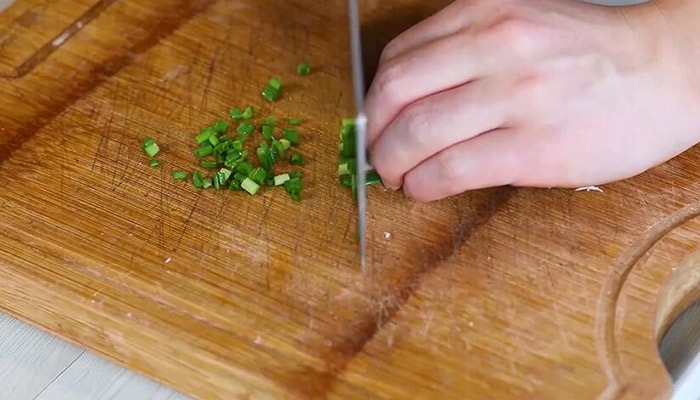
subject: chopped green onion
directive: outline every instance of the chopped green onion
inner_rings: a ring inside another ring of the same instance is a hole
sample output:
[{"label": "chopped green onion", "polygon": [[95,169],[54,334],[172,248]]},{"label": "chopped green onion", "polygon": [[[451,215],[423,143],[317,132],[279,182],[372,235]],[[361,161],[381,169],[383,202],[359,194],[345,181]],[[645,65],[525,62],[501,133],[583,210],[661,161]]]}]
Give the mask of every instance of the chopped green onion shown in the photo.
[{"label": "chopped green onion", "polygon": [[347,161],[338,165],[338,170],[337,172],[339,176],[349,175],[354,173],[354,171],[351,171],[349,167],[349,163]]},{"label": "chopped green onion", "polygon": [[218,165],[216,161],[204,160],[202,160],[200,164],[201,167],[207,169],[212,169],[217,168],[217,164]]},{"label": "chopped green onion", "polygon": [[209,141],[213,146],[217,146],[220,142],[220,141],[216,135],[212,135],[209,137]]},{"label": "chopped green onion", "polygon": [[347,187],[352,187],[352,176],[350,175],[344,175],[340,176],[340,183],[343,185]]},{"label": "chopped green onion", "polygon": [[205,157],[212,154],[214,152],[214,148],[210,145],[206,146],[202,146],[197,149],[194,151],[194,155],[199,158]]},{"label": "chopped green onion", "polygon": [[229,187],[229,189],[232,191],[237,191],[241,189],[240,181],[234,179],[230,182]]},{"label": "chopped green onion", "polygon": [[298,126],[300,123],[300,119],[296,118],[290,118],[289,121],[289,125],[292,126]]},{"label": "chopped green onion", "polygon": [[381,178],[377,172],[375,171],[371,171],[367,173],[366,180],[366,185],[368,186],[377,184],[381,184]]},{"label": "chopped green onion", "polygon": [[234,150],[241,151],[243,150],[243,145],[242,141],[238,140],[236,140],[232,142],[232,146]]},{"label": "chopped green onion", "polygon": [[266,186],[275,186],[274,183],[274,178],[272,177],[268,177],[265,181]]},{"label": "chopped green onion", "polygon": [[217,133],[219,134],[223,134],[227,132],[229,126],[227,122],[221,119],[217,119],[217,121],[213,124],[211,128]]},{"label": "chopped green onion", "polygon": [[241,109],[235,108],[233,108],[229,110],[229,112],[231,119],[236,120],[238,120],[243,119],[243,115],[244,113]]},{"label": "chopped green onion", "polygon": [[212,186],[213,182],[212,183],[212,178],[208,177],[206,178],[204,178],[202,182],[202,188],[205,189],[206,189]]},{"label": "chopped green onion", "polygon": [[268,85],[274,88],[274,89],[281,90],[282,88],[282,81],[277,78],[271,78],[269,81]]},{"label": "chopped green onion", "polygon": [[296,146],[300,144],[299,133],[297,130],[293,129],[285,129],[283,132],[283,138],[287,139],[291,144]]},{"label": "chopped green onion", "polygon": [[234,180],[241,181],[247,178],[248,177],[246,173],[240,172],[236,172],[234,175]]},{"label": "chopped green onion", "polygon": [[238,134],[239,140],[244,140],[255,130],[255,126],[247,122],[242,122],[239,126],[236,131]]},{"label": "chopped green onion", "polygon": [[256,182],[256,183],[260,185],[264,183],[267,177],[267,172],[265,169],[261,168],[256,168],[249,174],[249,178]]},{"label": "chopped green onion", "polygon": [[159,153],[160,149],[158,145],[153,138],[147,137],[146,137],[143,142],[142,144],[142,148],[145,153],[150,157],[154,157]]},{"label": "chopped green onion", "polygon": [[280,144],[284,149],[285,150],[289,149],[291,145],[291,142],[288,140],[284,138],[283,138],[279,140]]},{"label": "chopped green onion", "polygon": [[195,141],[199,144],[201,144],[209,140],[210,137],[215,135],[216,132],[211,128],[205,126],[195,138]]},{"label": "chopped green onion", "polygon": [[262,131],[262,135],[265,140],[270,141],[274,140],[274,135],[273,137],[274,131],[274,127],[269,125],[263,125],[261,129]]},{"label": "chopped green onion", "polygon": [[214,175],[219,179],[220,185],[224,186],[229,179],[233,171],[223,168]]},{"label": "chopped green onion", "polygon": [[149,165],[151,168],[155,168],[159,166],[159,161],[156,159],[152,159],[149,161]]},{"label": "chopped green onion", "polygon": [[311,68],[309,63],[305,61],[298,63],[296,70],[298,75],[303,76],[309,75],[311,72]]},{"label": "chopped green onion", "polygon": [[303,165],[304,161],[304,159],[302,155],[297,153],[295,153],[290,156],[290,162],[292,165],[296,165],[298,166]]},{"label": "chopped green onion", "polygon": [[274,153],[275,158],[286,158],[286,151],[289,147],[290,145],[288,140],[284,139],[277,140],[273,139],[271,145],[272,152]]},{"label": "chopped green onion", "polygon": [[250,163],[243,161],[245,162],[240,163],[237,169],[237,172],[241,172],[245,174],[246,176],[254,169],[252,165]]},{"label": "chopped green onion", "polygon": [[221,187],[222,183],[218,174],[214,174],[212,178],[213,185],[218,191]]},{"label": "chopped green onion", "polygon": [[280,186],[291,179],[290,175],[287,173],[283,174],[281,174],[274,177],[274,186]]},{"label": "chopped green onion", "polygon": [[259,190],[260,186],[250,178],[245,178],[242,182],[240,187],[250,194],[253,195],[257,194]]},{"label": "chopped green onion", "polygon": [[302,178],[292,178],[284,183],[287,192],[293,200],[297,201],[301,200],[302,184]]},{"label": "chopped green onion", "polygon": [[254,107],[249,105],[246,108],[243,112],[242,114],[242,118],[246,120],[251,119],[254,115]]},{"label": "chopped green onion", "polygon": [[275,161],[275,157],[274,153],[270,148],[266,141],[262,141],[257,148],[256,153],[258,159],[260,163],[265,170],[271,170],[274,165]]},{"label": "chopped green onion", "polygon": [[193,172],[193,176],[192,181],[195,188],[199,188],[198,189],[203,187],[203,178],[198,170],[194,170]]},{"label": "chopped green onion", "polygon": [[188,173],[184,171],[174,171],[172,175],[174,180],[186,180],[188,176]]},{"label": "chopped green onion", "polygon": [[280,94],[280,90],[276,89],[271,86],[268,85],[262,90],[261,94],[263,98],[270,102],[273,102],[278,99]]},{"label": "chopped green onion", "polygon": [[296,171],[289,173],[289,174],[292,179],[301,178],[303,177],[302,173],[298,171]]}]

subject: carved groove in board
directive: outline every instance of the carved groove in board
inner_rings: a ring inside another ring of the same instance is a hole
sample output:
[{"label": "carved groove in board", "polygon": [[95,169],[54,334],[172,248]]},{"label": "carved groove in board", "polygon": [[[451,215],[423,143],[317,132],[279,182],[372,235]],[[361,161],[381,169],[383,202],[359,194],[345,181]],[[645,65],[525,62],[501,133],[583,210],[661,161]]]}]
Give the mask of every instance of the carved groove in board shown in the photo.
[{"label": "carved groove in board", "polygon": [[700,202],[695,202],[661,220],[646,232],[637,243],[628,248],[619,258],[607,279],[599,298],[596,325],[596,333],[598,346],[597,350],[603,368],[608,379],[608,387],[599,395],[599,399],[610,400],[621,398],[627,389],[629,384],[622,367],[615,337],[616,318],[619,298],[627,279],[641,258],[660,240],[678,227],[700,215]]},{"label": "carved groove in board", "polygon": [[10,73],[0,73],[0,78],[11,79],[21,78],[30,72],[59,48],[69,40],[78,32],[118,0],[100,0],[55,36],[52,40],[46,43],[18,66]]}]

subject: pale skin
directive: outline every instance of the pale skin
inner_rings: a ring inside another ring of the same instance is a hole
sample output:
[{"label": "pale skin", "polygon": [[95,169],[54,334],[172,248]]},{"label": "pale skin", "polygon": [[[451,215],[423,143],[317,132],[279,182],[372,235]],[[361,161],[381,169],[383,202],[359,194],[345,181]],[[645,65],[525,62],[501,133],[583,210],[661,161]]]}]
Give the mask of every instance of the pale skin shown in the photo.
[{"label": "pale skin", "polygon": [[603,7],[570,0],[459,0],[395,38],[385,49],[366,101],[371,159],[386,186],[398,189],[417,201],[433,201],[475,189],[506,185],[544,187],[578,187],[603,184],[635,176],[678,155],[700,141],[700,0],[655,0],[647,4],[630,7]]}]

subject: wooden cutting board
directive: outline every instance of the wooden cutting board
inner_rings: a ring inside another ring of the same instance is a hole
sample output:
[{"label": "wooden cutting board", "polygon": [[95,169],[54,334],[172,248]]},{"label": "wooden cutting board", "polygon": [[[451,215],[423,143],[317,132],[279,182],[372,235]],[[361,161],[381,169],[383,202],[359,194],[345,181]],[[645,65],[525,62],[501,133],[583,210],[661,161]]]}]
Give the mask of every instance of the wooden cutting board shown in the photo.
[{"label": "wooden cutting board", "polygon": [[[698,295],[697,249],[700,242],[700,154],[696,149],[635,179],[603,187],[604,193],[503,188],[475,192],[432,204],[418,204],[375,187],[369,193],[369,277],[359,274],[355,234],[356,219],[349,193],[338,185],[335,172],[339,120],[352,114],[345,7],[343,0],[19,0],[0,14],[0,309],[201,399],[651,399],[667,397],[671,386],[656,347],[670,320]],[[172,170],[194,168],[192,134],[236,106],[256,105],[258,115],[302,118],[302,154],[306,157],[304,202],[292,202],[282,190],[268,190],[256,197],[230,192],[200,191],[170,178]],[[362,4],[370,65],[388,39],[448,2],[367,0]],[[144,136],[154,136],[162,146],[161,168],[150,169],[139,145]],[[272,75],[287,83],[281,102],[263,103],[258,93]],[[295,76],[295,65],[308,59],[315,69],[309,77]]]}]

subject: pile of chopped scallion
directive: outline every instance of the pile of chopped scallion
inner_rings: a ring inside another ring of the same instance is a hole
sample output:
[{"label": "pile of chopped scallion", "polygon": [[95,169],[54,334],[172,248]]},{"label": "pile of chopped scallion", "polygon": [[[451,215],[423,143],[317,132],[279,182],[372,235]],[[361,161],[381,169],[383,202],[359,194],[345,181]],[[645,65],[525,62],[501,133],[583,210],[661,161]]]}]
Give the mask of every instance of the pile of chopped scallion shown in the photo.
[{"label": "pile of chopped scallion", "polygon": [[[290,165],[300,166],[306,163],[302,155],[290,149],[301,144],[300,134],[297,128],[301,122],[298,118],[290,118],[285,129],[279,129],[280,134],[276,135],[276,119],[270,116],[257,126],[252,121],[255,115],[254,106],[249,106],[244,109],[232,108],[229,112],[230,122],[218,118],[212,125],[203,127],[194,138],[197,146],[193,153],[199,160],[200,167],[210,173],[204,173],[197,170],[192,171],[191,178],[194,187],[198,189],[212,188],[219,190],[227,188],[232,191],[244,190],[251,195],[256,195],[263,186],[283,186],[292,199],[298,201],[302,199],[302,173],[297,171],[283,172],[275,175],[273,171],[276,164],[282,160],[288,160]],[[355,163],[355,124],[353,119],[345,119],[342,123],[340,138],[340,158],[338,173],[342,184],[351,188],[356,198]],[[272,77],[260,94],[266,101],[275,102],[279,97],[283,87],[281,80]],[[155,169],[160,164],[156,157],[161,149],[153,138],[147,137],[142,144],[142,150],[149,156],[149,165]],[[262,139],[256,148],[254,157],[246,149],[246,143],[258,131]],[[308,75],[311,71],[309,64],[304,61],[297,66],[297,74],[301,76]],[[190,177],[190,172],[178,170],[172,173],[173,180],[184,181]],[[382,182],[375,171],[369,171],[367,175],[367,186]],[[257,159],[259,166],[252,165],[251,158]]]}]

